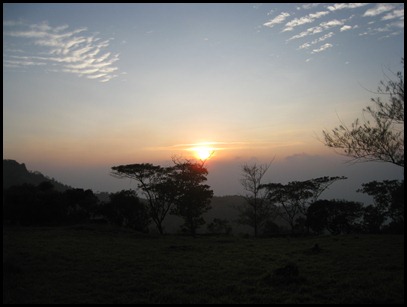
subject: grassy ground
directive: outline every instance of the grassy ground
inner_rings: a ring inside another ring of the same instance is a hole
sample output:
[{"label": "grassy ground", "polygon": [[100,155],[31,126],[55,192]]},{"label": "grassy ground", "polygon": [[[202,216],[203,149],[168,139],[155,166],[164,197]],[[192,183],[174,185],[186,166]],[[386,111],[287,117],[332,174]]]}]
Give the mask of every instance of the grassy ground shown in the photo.
[{"label": "grassy ground", "polygon": [[3,303],[384,303],[404,303],[404,236],[374,235],[325,236],[321,237],[256,239],[235,237],[202,237],[194,238],[179,236],[146,236],[127,231],[99,226],[77,226],[60,228],[3,228]]}]

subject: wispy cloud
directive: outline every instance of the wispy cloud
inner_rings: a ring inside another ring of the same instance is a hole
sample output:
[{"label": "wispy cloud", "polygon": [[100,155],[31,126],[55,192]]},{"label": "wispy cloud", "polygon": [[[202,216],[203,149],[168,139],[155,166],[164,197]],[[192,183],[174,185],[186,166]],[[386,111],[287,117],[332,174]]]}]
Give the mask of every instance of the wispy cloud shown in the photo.
[{"label": "wispy cloud", "polygon": [[391,10],[394,9],[394,6],[390,4],[386,3],[382,3],[378,4],[373,8],[366,11],[363,16],[370,16],[370,17],[379,15],[383,13]]},{"label": "wispy cloud", "polygon": [[[102,40],[94,35],[89,34],[87,28],[81,28],[70,30],[68,25],[64,25],[53,27],[46,23],[27,25],[20,22],[10,21],[5,21],[3,24],[3,41],[6,45],[3,52],[3,67],[12,69],[25,68],[28,66],[45,66],[49,71],[70,73],[75,74],[80,77],[84,77],[102,82],[109,81],[118,76],[114,73],[119,69],[114,65],[119,59],[119,55],[105,50],[109,48],[111,39],[106,40]],[[8,38],[13,39],[13,44],[18,46],[18,53],[7,47]]]},{"label": "wispy cloud", "polygon": [[389,13],[382,17],[382,20],[389,20],[399,18],[402,20],[404,20],[404,7],[403,9],[395,10],[394,11]]},{"label": "wispy cloud", "polygon": [[276,25],[284,22],[290,15],[289,13],[283,12],[277,16],[269,21],[263,24],[265,26],[271,28]]},{"label": "wispy cloud", "polygon": [[292,31],[295,27],[300,26],[305,24],[314,22],[317,18],[318,19],[330,13],[327,11],[319,11],[321,12],[312,13],[300,18],[296,18],[287,23],[286,24],[284,30],[283,28],[283,32],[290,31]]},{"label": "wispy cloud", "polygon": [[336,3],[336,4],[326,7],[331,11],[335,11],[345,9],[353,9],[365,6],[369,4],[370,3]]},{"label": "wispy cloud", "polygon": [[329,21],[320,23],[318,26],[312,27],[298,34],[293,36],[286,41],[288,41],[305,37],[309,35],[312,35],[320,33],[330,28],[344,25],[344,21],[342,21],[334,19]]},{"label": "wispy cloud", "polygon": [[326,40],[334,36],[334,32],[329,32],[329,33],[322,36],[317,39],[314,40],[310,42],[308,42],[300,46],[299,49],[307,49],[313,45],[314,45],[321,42]]},{"label": "wispy cloud", "polygon": [[327,43],[323,45],[319,48],[315,49],[312,50],[311,54],[313,54],[318,53],[324,51],[329,48],[331,48],[334,46],[331,44]]},{"label": "wispy cloud", "polygon": [[320,5],[322,3],[307,3],[305,4],[304,4],[299,7],[297,7],[297,9],[301,9],[301,8],[306,10],[311,9]]},{"label": "wispy cloud", "polygon": [[340,30],[341,32],[345,31],[353,29],[352,28],[352,27],[348,25],[345,25],[341,27]]},{"label": "wispy cloud", "polygon": [[[367,3],[321,3],[317,4],[309,4],[297,5],[291,10],[286,9],[281,14],[273,10],[275,17],[262,25],[268,27],[273,31],[279,31],[275,34],[284,37],[286,42],[291,44],[296,41],[301,42],[296,49],[311,55],[315,55],[334,47],[342,45],[341,44],[329,43],[323,42],[329,39],[333,40],[344,32],[355,33],[355,40],[358,35],[376,35],[376,39],[382,39],[402,34],[404,27],[404,4],[395,4],[381,3],[377,4]],[[311,61],[309,56],[306,61]],[[386,35],[377,35],[382,33]],[[315,38],[318,34],[319,38]]]}]

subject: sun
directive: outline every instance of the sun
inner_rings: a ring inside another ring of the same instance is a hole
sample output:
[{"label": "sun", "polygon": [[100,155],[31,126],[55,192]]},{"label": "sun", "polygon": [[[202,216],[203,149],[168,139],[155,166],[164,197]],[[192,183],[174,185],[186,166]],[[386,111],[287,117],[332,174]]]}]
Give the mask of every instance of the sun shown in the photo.
[{"label": "sun", "polygon": [[214,151],[212,148],[204,146],[199,146],[201,147],[196,147],[193,149],[195,153],[195,156],[200,160],[204,161],[208,159],[213,155]]}]

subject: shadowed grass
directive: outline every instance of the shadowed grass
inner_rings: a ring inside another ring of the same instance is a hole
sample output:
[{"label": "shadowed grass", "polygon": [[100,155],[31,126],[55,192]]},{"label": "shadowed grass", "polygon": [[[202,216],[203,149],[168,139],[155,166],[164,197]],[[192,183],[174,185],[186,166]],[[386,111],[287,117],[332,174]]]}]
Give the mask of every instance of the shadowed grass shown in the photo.
[{"label": "shadowed grass", "polygon": [[404,303],[404,236],[360,235],[295,238],[247,239],[236,237],[200,237],[168,236],[160,237],[143,235],[130,231],[102,226],[86,226],[53,228],[3,228],[3,303]]}]

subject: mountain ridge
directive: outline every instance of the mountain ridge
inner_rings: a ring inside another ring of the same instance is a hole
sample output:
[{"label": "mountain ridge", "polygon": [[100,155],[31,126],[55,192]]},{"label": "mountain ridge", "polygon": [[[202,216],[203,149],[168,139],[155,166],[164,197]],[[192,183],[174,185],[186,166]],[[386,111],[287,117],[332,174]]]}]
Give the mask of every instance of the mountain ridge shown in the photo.
[{"label": "mountain ridge", "polygon": [[3,159],[3,190],[15,185],[29,184],[36,185],[40,184],[42,182],[47,181],[52,183],[54,187],[57,191],[63,191],[73,188],[45,175],[38,171],[29,171],[24,163],[20,163],[15,160],[11,159]]}]

